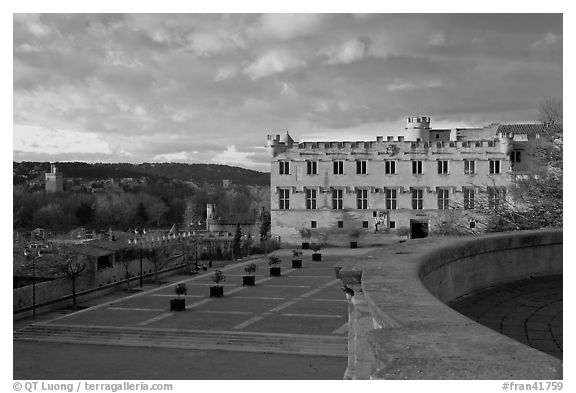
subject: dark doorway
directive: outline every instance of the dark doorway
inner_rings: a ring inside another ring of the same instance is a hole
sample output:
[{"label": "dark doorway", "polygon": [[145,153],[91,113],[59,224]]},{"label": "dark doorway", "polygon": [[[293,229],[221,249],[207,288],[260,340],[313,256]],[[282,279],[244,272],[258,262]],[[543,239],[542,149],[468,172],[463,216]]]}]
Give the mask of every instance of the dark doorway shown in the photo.
[{"label": "dark doorway", "polygon": [[410,239],[424,238],[428,237],[428,222],[426,221],[410,220]]}]

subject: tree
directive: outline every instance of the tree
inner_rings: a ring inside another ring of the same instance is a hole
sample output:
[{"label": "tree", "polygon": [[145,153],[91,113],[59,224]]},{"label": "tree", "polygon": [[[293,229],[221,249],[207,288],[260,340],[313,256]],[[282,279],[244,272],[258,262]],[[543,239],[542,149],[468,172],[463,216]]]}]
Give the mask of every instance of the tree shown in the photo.
[{"label": "tree", "polygon": [[546,124],[563,124],[563,102],[562,98],[549,98],[539,103],[539,122]]},{"label": "tree", "polygon": [[89,204],[82,202],[75,212],[79,223],[82,225],[85,225],[90,223],[92,219],[93,215],[93,210],[91,206]]},{"label": "tree", "polygon": [[77,310],[76,287],[78,278],[80,277],[87,267],[87,256],[80,254],[71,248],[63,246],[59,246],[55,251],[58,255],[59,261],[57,268],[60,272],[64,273],[71,281],[72,287],[72,293],[73,309]]},{"label": "tree", "polygon": [[240,224],[238,222],[232,245],[233,250],[233,254],[234,258],[237,258],[243,256],[241,255],[242,247],[242,233]]},{"label": "tree", "polygon": [[153,263],[155,271],[155,280],[158,281],[158,270],[163,267],[170,254],[168,247],[164,246],[159,247],[150,249],[147,253],[147,258]]},{"label": "tree", "polygon": [[270,212],[263,207],[262,208],[260,216],[260,239],[264,241],[268,239],[270,237],[271,223],[271,217]]},{"label": "tree", "polygon": [[484,187],[482,191],[483,197],[477,199],[477,208],[482,214],[486,232],[497,232],[515,230],[538,229],[550,227],[562,227],[563,223],[563,141],[562,134],[540,136],[533,158],[538,164],[539,170],[517,176],[515,183],[509,188],[507,197],[500,195],[496,197],[498,203],[493,203],[495,195],[490,195],[488,187]]}]

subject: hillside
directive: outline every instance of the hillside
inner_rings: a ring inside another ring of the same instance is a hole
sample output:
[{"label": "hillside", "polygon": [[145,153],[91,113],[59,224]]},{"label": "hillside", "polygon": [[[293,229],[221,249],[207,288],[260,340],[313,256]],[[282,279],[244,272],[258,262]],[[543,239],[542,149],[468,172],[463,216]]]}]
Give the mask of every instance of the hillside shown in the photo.
[{"label": "hillside", "polygon": [[[133,164],[127,163],[103,163],[63,162],[56,163],[60,171],[68,178],[81,178],[93,180],[113,178],[136,178],[144,176],[154,178],[174,179],[194,182],[198,184],[221,184],[224,179],[232,180],[233,184],[246,185],[260,185],[265,186],[269,185],[270,173],[255,171],[237,167],[215,164],[154,163]],[[50,172],[50,162],[13,162],[14,182],[18,183],[17,179],[30,179],[31,177],[42,176],[44,172]]]}]

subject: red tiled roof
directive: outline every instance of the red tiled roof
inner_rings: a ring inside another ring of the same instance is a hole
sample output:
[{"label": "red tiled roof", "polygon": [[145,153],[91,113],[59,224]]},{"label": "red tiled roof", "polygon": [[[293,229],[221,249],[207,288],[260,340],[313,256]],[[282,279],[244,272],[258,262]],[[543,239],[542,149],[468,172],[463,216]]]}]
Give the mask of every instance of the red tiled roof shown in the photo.
[{"label": "red tiled roof", "polygon": [[497,132],[500,133],[509,133],[521,135],[551,134],[560,133],[564,130],[562,124],[506,124],[499,126]]}]

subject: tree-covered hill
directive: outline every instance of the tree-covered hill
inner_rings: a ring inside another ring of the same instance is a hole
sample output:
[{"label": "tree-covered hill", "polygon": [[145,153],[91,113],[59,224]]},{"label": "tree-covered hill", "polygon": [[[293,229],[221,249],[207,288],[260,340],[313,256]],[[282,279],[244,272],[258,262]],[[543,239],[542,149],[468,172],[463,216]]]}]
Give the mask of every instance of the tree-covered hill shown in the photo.
[{"label": "tree-covered hill", "polygon": [[[176,179],[184,181],[190,181],[200,184],[221,184],[222,180],[229,179],[235,184],[248,185],[269,185],[270,177],[269,173],[255,171],[242,168],[216,164],[155,163],[132,164],[128,163],[104,163],[62,162],[57,164],[58,170],[64,173],[65,177],[83,178],[92,180],[112,178],[136,178],[144,176],[152,178]],[[50,172],[50,162],[13,162],[14,177],[26,176],[29,180],[32,176],[43,176],[44,172]]]}]

